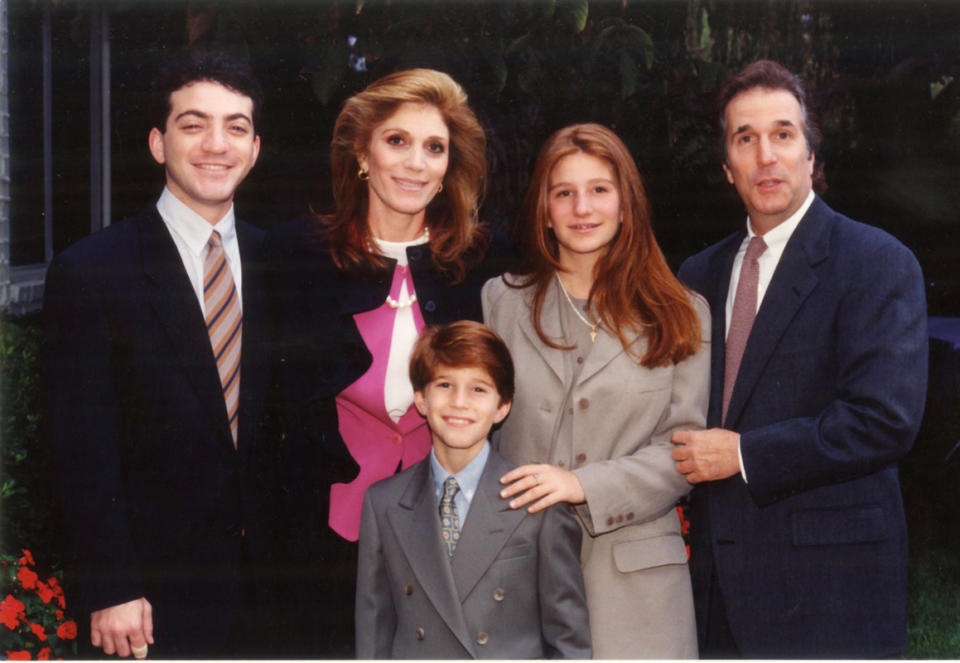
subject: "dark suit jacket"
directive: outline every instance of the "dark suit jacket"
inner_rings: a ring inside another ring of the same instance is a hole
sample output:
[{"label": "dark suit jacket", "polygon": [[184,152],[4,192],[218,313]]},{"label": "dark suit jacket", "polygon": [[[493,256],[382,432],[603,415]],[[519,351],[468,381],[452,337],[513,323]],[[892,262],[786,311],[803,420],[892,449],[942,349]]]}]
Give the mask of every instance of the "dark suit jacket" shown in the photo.
[{"label": "dark suit jacket", "polygon": [[709,300],[713,316],[712,396],[707,424],[740,432],[746,485],[740,475],[696,487],[691,498],[691,563],[701,643],[704,635],[711,569],[715,567],[733,635],[747,657],[881,657],[901,651],[905,645],[907,538],[896,463],[912,446],[923,411],[927,371],[927,342],[924,285],[918,264],[910,251],[886,233],[841,216],[817,197],[789,241],[755,319],[725,421],[720,420],[725,348],[725,305],[733,260],[745,230],[685,261],[679,277]]},{"label": "dark suit jacket", "polygon": [[523,510],[511,510],[499,494],[499,477],[514,467],[492,449],[462,528],[455,556],[450,561],[441,542],[437,501],[429,458],[373,486],[367,491],[359,541],[360,551],[356,609],[357,654],[359,658],[534,658],[557,657],[587,659],[591,657],[589,626],[579,558],[581,529],[563,504],[532,515]]},{"label": "dark suit jacket", "polygon": [[153,604],[156,642],[151,655],[198,656],[221,652],[240,602],[242,563],[264,558],[269,502],[268,450],[258,446],[257,426],[262,409],[266,364],[265,312],[257,262],[263,232],[238,221],[237,230],[243,264],[243,328],[238,450],[234,450],[218,374],[201,310],[174,243],[153,204],[137,215],[81,240],[54,259],[47,274],[45,301],[47,419],[66,507],[66,520],[73,542],[71,607],[86,613],[144,596]]}]

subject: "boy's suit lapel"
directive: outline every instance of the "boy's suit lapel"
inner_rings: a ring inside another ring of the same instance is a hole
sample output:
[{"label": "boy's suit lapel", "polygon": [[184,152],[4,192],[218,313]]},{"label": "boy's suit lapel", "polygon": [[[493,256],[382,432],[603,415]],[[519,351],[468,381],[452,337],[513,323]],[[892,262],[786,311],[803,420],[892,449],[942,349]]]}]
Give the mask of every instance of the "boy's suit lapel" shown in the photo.
[{"label": "boy's suit lapel", "polygon": [[475,643],[469,634],[449,562],[440,543],[439,514],[433,488],[429,461],[420,463],[396,506],[388,510],[389,522],[409,564],[428,598],[464,647],[476,658]]},{"label": "boy's suit lapel", "polygon": [[508,501],[499,497],[500,484],[498,479],[513,467],[500,456],[492,448],[464,524],[456,553],[451,564],[457,593],[461,602],[465,601],[475,585],[488,570],[508,540],[526,515],[525,509],[513,510],[509,508]]}]

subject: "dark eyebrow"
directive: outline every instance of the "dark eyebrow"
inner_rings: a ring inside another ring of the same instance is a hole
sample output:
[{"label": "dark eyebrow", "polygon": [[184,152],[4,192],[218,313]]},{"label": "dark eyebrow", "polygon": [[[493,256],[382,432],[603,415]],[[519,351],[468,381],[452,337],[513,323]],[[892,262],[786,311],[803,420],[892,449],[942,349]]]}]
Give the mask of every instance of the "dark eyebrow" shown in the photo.
[{"label": "dark eyebrow", "polygon": [[210,115],[196,110],[187,110],[176,116],[175,121],[178,121],[183,118],[189,116],[194,116],[200,119],[206,120],[210,119]]},{"label": "dark eyebrow", "polygon": [[[787,119],[776,120],[775,124],[779,127],[795,127],[795,124],[791,120]],[[732,134],[733,137],[751,130],[751,125],[747,124],[738,127]]]},{"label": "dark eyebrow", "polygon": [[[176,116],[175,121],[178,121],[186,116],[196,117],[203,120],[208,120],[213,119],[211,115],[198,110],[189,109]],[[249,117],[242,113],[235,113],[225,117],[228,122],[239,120],[243,120],[252,125],[252,122]]]}]

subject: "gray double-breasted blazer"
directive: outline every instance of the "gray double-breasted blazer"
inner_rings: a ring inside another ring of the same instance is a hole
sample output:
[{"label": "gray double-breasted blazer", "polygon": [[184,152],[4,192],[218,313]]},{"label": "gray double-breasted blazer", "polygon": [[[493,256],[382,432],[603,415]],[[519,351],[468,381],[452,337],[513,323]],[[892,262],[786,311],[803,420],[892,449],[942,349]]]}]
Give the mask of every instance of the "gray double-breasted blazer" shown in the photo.
[{"label": "gray double-breasted blazer", "polygon": [[370,487],[366,493],[360,531],[356,607],[357,658],[451,659],[470,658],[590,658],[590,636],[582,576],[579,566],[580,529],[566,508],[558,505],[536,514],[511,510],[499,495],[499,477],[514,467],[492,449],[462,528],[455,556],[449,559],[441,540],[438,507],[429,458]]},{"label": "gray double-breasted blazer", "polygon": [[[703,428],[706,417],[710,371],[710,313],[701,297],[690,294],[701,324],[702,342],[698,353],[677,364],[649,369],[625,352],[618,338],[600,330],[592,347],[567,351],[550,347],[540,340],[529,314],[533,288],[511,288],[499,277],[486,282],[481,295],[485,322],[501,335],[512,353],[517,379],[513,409],[494,439],[501,454],[516,464],[547,463],[573,471],[582,485],[587,501],[574,509],[583,530],[582,562],[595,656],[602,658],[680,658],[697,656],[694,616],[686,552],[674,503],[691,488],[674,467],[670,437],[675,430]],[[542,326],[548,336],[561,339],[560,307],[569,305],[552,282],[543,303]],[[574,385],[565,377],[564,352],[577,352],[584,364]],[[572,436],[553,437],[563,407],[571,414]],[[639,356],[644,355],[644,338],[633,341]],[[511,284],[519,279],[507,274]]]}]

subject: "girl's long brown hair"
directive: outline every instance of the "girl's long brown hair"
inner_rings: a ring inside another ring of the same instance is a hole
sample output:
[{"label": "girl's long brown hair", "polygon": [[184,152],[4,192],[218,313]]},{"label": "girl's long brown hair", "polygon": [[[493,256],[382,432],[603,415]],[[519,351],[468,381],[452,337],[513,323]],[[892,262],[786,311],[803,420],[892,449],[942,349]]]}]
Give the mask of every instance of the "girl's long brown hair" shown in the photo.
[{"label": "girl's long brown hair", "polygon": [[[701,341],[700,323],[688,292],[673,275],[655,239],[651,224],[651,213],[642,180],[631,156],[622,141],[609,129],[597,124],[577,124],[555,132],[541,148],[521,210],[518,241],[524,262],[523,279],[513,287],[535,286],[530,317],[542,341],[553,348],[569,349],[546,335],[540,321],[545,295],[555,273],[561,270],[557,239],[549,227],[548,191],[552,170],[563,157],[580,152],[602,159],[612,167],[621,199],[622,221],[618,232],[595,266],[593,285],[588,296],[589,310],[597,312],[599,326],[618,337],[625,351],[647,368],[679,362],[695,353]],[[640,358],[628,336],[643,336],[647,341],[646,353]]]},{"label": "girl's long brown hair", "polygon": [[415,69],[393,73],[374,82],[361,92],[348,99],[336,121],[331,146],[331,164],[336,212],[320,218],[336,266],[342,271],[358,273],[375,271],[384,267],[384,258],[367,250],[372,238],[367,221],[368,187],[358,177],[358,155],[368,151],[373,129],[391,117],[403,103],[428,104],[437,108],[450,131],[450,155],[448,168],[443,181],[443,191],[432,200],[426,211],[426,225],[430,231],[430,247],[435,267],[448,274],[452,283],[463,281],[467,271],[482,255],[489,241],[488,235],[479,223],[478,210],[486,178],[485,133],[467,103],[467,96],[461,86],[445,73],[428,69]]}]

